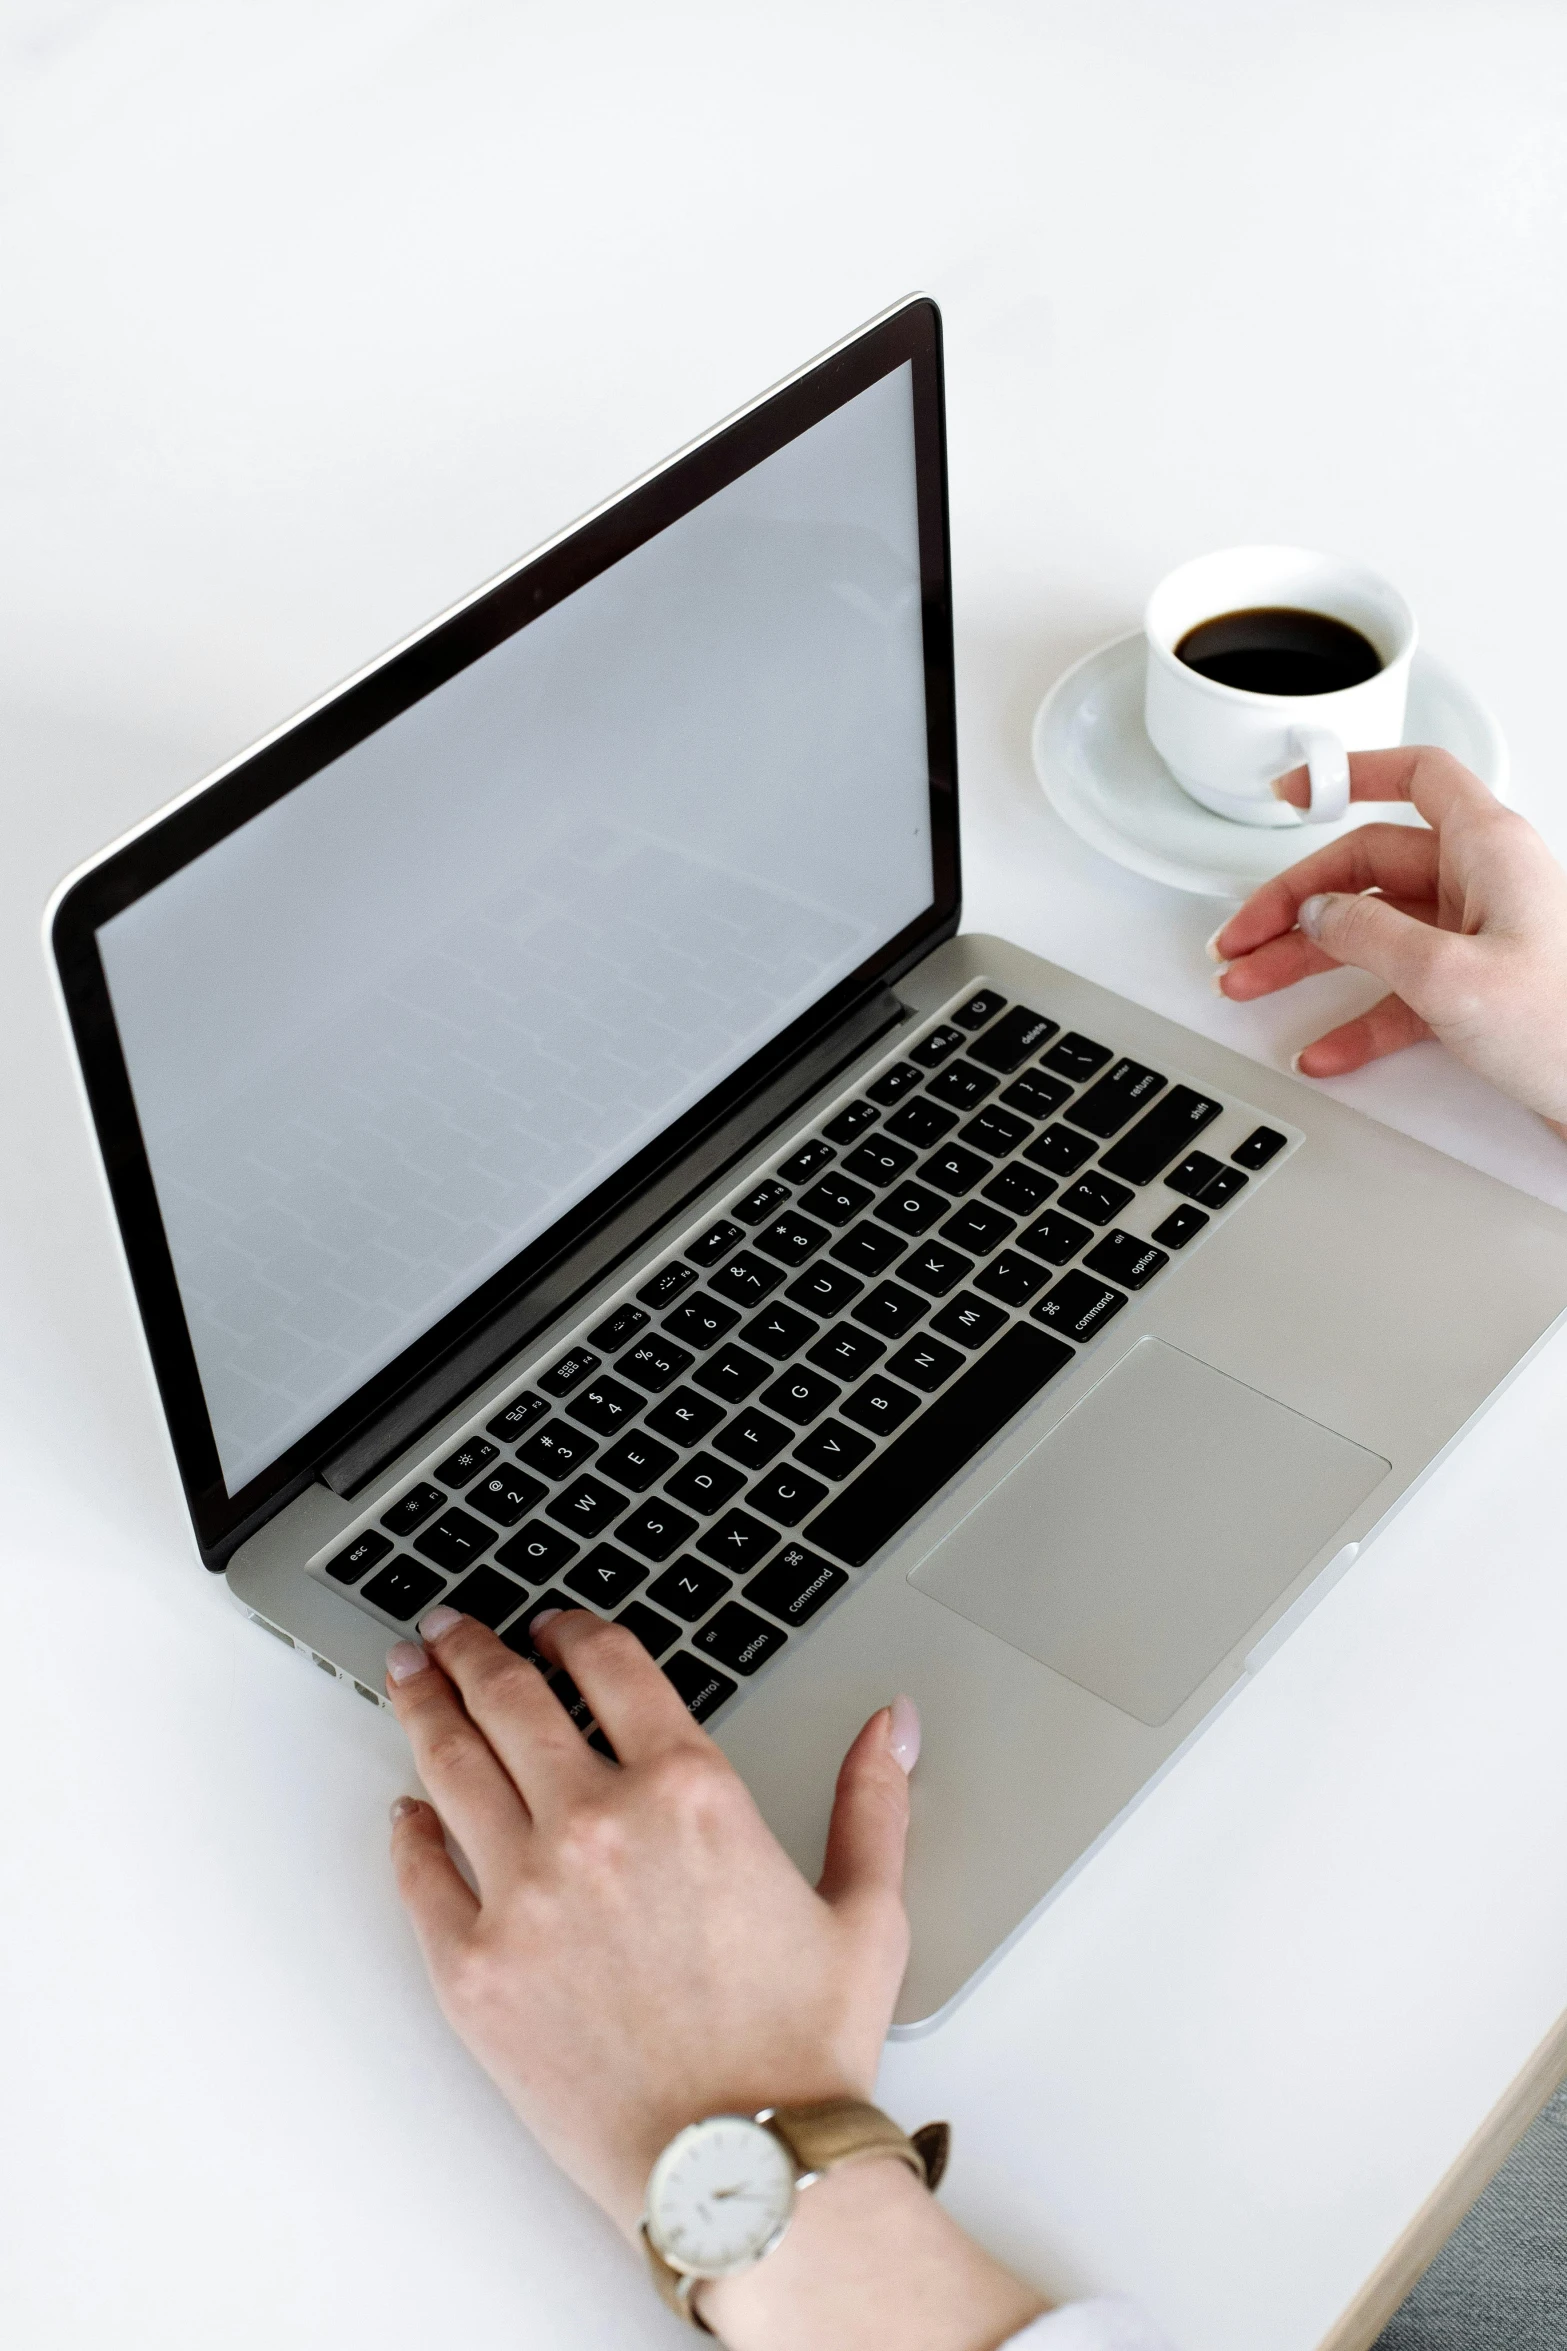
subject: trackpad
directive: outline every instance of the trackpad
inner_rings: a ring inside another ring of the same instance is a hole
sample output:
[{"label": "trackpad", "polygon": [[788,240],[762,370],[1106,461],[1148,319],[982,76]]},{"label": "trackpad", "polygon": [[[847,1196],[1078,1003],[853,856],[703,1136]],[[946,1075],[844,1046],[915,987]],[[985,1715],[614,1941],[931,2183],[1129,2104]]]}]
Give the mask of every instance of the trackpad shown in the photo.
[{"label": "trackpad", "polygon": [[1153,1728],[1166,1723],[1391,1467],[1376,1454],[1162,1341],[1146,1337],[1052,1430],[909,1575],[913,1586]]}]

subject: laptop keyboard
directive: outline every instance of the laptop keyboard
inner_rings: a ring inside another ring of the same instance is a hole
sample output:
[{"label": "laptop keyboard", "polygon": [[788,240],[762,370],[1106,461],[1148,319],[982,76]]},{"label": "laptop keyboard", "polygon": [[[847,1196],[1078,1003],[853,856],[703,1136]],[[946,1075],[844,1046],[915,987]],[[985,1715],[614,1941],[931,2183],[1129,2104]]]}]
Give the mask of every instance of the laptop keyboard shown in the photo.
[{"label": "laptop keyboard", "polygon": [[[943,1487],[1217,1218],[1238,1212],[1249,1186],[1299,1138],[982,985],[898,1044],[891,1058],[659,1264],[436,1457],[309,1570],[400,1633],[440,1600],[488,1624],[520,1655],[535,1657],[526,1627],[544,1607],[587,1607],[625,1624],[655,1657],[696,1718],[708,1721],[842,1591]],[[609,1750],[565,1675],[553,1679],[585,1733]]]}]

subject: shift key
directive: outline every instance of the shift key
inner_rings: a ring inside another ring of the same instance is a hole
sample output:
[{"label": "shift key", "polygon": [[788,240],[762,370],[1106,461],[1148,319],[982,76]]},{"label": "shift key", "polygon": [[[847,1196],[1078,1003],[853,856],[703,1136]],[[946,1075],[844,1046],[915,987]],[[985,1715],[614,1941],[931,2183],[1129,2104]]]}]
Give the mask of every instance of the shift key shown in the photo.
[{"label": "shift key", "polygon": [[1222,1112],[1223,1104],[1178,1084],[1101,1158],[1100,1167],[1110,1174],[1141,1186],[1150,1182]]}]

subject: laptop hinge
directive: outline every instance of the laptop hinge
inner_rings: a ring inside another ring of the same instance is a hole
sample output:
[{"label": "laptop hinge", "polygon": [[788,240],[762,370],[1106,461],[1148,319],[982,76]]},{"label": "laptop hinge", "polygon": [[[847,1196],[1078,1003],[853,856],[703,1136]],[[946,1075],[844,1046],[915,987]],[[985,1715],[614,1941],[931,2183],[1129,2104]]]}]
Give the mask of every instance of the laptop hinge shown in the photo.
[{"label": "laptop hinge", "polygon": [[334,1494],[350,1499],[411,1442],[596,1283],[879,1036],[911,1015],[907,1006],[883,984],[801,1051],[788,1066],[711,1129],[597,1230],[535,1279],[529,1287],[361,1428],[319,1468],[318,1477]]}]

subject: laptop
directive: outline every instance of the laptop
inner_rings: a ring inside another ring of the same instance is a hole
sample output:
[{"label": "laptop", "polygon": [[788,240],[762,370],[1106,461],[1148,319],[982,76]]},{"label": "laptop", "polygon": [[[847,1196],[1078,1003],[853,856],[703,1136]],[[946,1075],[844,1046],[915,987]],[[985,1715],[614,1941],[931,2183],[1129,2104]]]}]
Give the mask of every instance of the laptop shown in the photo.
[{"label": "laptop", "polygon": [[[922,296],[896,305],[282,726],[68,878],[47,916],[57,977],[199,1555],[262,1629],[377,1706],[386,1648],[438,1600],[475,1615],[524,1657],[541,1606],[584,1606],[629,1627],[740,1769],[788,1851],[816,1872],[839,1758],[867,1713],[905,1689],[925,1720],[907,1881],[914,1940],[899,2029],[935,2021],[1076,1869],[1417,1484],[1567,1309],[1567,1218],[1002,939],[962,932],[940,315]],[[577,1690],[555,1680],[583,1734],[608,1748]]]}]

